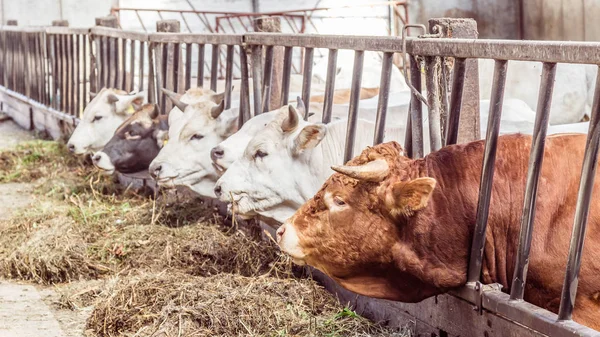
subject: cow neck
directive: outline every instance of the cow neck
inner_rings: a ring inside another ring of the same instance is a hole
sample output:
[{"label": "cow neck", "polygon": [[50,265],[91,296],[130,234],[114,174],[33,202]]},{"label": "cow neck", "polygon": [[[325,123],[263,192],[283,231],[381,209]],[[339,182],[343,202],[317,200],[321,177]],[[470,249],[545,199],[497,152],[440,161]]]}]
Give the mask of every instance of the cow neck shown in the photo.
[{"label": "cow neck", "polygon": [[431,177],[438,181],[427,207],[400,223],[398,244],[393,249],[394,258],[402,269],[415,276],[428,285],[436,287],[441,292],[463,285],[466,281],[467,266],[477,207],[478,184],[474,184],[470,175],[471,170],[464,170],[465,165],[474,165],[478,173],[482,164],[470,163],[473,159],[463,155],[449,156],[445,151],[431,154],[422,159],[411,161],[407,166],[406,171],[410,179],[421,177]]}]

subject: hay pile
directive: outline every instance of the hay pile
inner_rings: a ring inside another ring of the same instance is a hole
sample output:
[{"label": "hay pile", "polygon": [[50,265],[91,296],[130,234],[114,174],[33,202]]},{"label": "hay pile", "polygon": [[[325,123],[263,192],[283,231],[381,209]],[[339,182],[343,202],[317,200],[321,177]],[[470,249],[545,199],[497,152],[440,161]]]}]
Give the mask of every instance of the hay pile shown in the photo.
[{"label": "hay pile", "polygon": [[62,307],[76,310],[83,307],[94,307],[92,315],[87,322],[88,336],[289,336],[391,336],[390,332],[345,309],[330,295],[308,278],[293,278],[292,266],[272,242],[259,242],[224,224],[221,218],[197,200],[180,201],[168,206],[163,196],[152,198],[123,188],[67,154],[64,147],[51,142],[31,142],[13,151],[0,153],[0,182],[32,182],[36,184],[33,206],[22,211],[9,220],[0,221],[0,277],[28,280],[42,284],[67,284],[61,303]]}]

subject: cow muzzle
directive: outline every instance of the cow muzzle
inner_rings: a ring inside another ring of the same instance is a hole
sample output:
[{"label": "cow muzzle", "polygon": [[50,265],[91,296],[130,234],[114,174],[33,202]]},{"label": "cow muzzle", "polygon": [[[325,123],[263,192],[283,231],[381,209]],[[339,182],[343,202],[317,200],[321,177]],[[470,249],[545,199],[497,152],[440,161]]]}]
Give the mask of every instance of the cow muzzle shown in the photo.
[{"label": "cow muzzle", "polygon": [[105,153],[101,151],[92,155],[92,161],[94,165],[105,172],[105,173],[110,174],[114,173],[115,169],[115,167],[112,162],[109,156]]},{"label": "cow muzzle", "polygon": [[305,254],[300,244],[300,239],[296,230],[289,220],[282,225],[277,229],[276,234],[276,239],[277,243],[281,250],[292,258],[293,262],[299,265],[304,265]]}]

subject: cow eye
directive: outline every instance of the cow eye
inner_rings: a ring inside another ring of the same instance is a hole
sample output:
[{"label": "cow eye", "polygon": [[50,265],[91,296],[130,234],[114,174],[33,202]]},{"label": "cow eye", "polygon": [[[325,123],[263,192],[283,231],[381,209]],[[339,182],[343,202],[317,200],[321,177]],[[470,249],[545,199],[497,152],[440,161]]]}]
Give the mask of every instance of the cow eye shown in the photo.
[{"label": "cow eye", "polygon": [[263,158],[267,156],[269,154],[260,150],[257,150],[254,156],[254,158]]},{"label": "cow eye", "polygon": [[137,135],[130,131],[125,133],[125,138],[128,140],[136,140],[141,138],[141,135]]},{"label": "cow eye", "polygon": [[104,117],[102,116],[95,116],[93,120],[93,122],[95,122],[100,120]]},{"label": "cow eye", "polygon": [[204,138],[204,136],[199,134],[193,134],[195,135],[191,136],[190,140],[200,140]]},{"label": "cow eye", "polygon": [[338,206],[342,206],[346,205],[345,201],[341,198],[337,196],[336,195],[333,200],[336,205]]}]

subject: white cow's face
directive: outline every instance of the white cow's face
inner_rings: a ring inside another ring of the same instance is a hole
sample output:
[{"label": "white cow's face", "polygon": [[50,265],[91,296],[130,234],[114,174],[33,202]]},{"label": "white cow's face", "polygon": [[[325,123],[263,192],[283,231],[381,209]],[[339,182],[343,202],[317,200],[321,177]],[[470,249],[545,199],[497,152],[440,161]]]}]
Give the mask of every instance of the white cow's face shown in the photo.
[{"label": "white cow's face", "polygon": [[192,104],[186,107],[184,113],[172,111],[169,117],[169,140],[151,164],[149,168],[150,173],[154,176],[159,185],[167,187],[187,186],[200,195],[214,198],[214,183],[218,177],[217,173],[212,164],[210,153],[211,149],[232,134],[237,130],[237,111],[233,110],[223,111],[224,103],[221,96],[220,105],[210,100]]},{"label": "white cow's face", "polygon": [[221,201],[233,203],[233,212],[244,217],[249,217],[258,214],[280,221],[284,220],[309,198],[314,194],[315,176],[313,168],[319,166],[311,162],[313,149],[319,144],[326,134],[326,127],[322,124],[314,124],[304,121],[296,110],[291,106],[284,106],[280,110],[274,120],[262,131],[249,142],[241,158],[233,163],[218,181],[215,187],[215,192]]},{"label": "white cow's face", "polygon": [[211,150],[211,158],[218,173],[223,174],[233,163],[235,161],[242,157],[244,151],[250,140],[264,130],[268,124],[272,122],[278,114],[279,110],[275,110],[257,115],[249,120],[234,134],[223,141]]},{"label": "white cow's face", "polygon": [[120,90],[103,88],[84,109],[82,118],[70,138],[67,145],[70,151],[78,155],[95,152],[101,150],[112,137],[116,129],[136,110],[134,105],[140,106],[143,102],[145,93],[128,94]]}]

